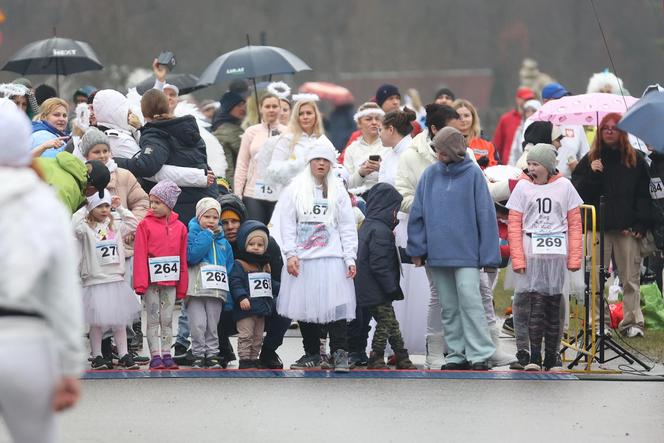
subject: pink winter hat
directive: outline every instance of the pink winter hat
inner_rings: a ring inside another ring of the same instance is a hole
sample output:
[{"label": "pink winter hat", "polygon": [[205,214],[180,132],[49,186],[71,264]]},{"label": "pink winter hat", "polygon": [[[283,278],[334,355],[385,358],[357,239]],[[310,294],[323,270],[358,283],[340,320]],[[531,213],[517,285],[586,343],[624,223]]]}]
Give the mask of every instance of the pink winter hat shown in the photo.
[{"label": "pink winter hat", "polygon": [[171,209],[173,209],[177,202],[178,197],[181,193],[181,189],[171,180],[162,180],[155,185],[150,191],[149,194],[154,196],[158,198],[167,206]]}]

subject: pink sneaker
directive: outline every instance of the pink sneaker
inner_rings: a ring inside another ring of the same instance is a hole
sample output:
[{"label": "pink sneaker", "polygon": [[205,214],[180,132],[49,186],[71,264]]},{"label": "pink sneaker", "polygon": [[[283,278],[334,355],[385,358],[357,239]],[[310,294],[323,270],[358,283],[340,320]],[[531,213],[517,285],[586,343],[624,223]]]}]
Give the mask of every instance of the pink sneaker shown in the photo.
[{"label": "pink sneaker", "polygon": [[152,370],[157,370],[164,369],[164,363],[161,356],[157,355],[156,355],[151,358],[149,365],[149,369]]},{"label": "pink sneaker", "polygon": [[165,355],[164,353],[162,358],[163,364],[163,369],[168,370],[176,370],[180,368],[178,366],[170,354],[166,353]]}]

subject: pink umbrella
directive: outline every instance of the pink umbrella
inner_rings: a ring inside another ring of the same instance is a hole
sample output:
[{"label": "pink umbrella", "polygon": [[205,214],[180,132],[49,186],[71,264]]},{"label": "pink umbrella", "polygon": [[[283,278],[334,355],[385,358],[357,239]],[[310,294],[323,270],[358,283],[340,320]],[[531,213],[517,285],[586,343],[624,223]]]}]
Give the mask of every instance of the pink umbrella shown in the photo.
[{"label": "pink umbrella", "polygon": [[534,114],[530,118],[530,120],[541,121],[549,121],[557,125],[598,125],[602,118],[609,113],[618,113],[622,114],[638,100],[634,97],[603,93],[590,93],[572,96],[566,96],[559,99],[550,101],[546,103]]},{"label": "pink umbrella", "polygon": [[328,100],[337,105],[341,105],[353,103],[354,99],[352,93],[347,88],[328,82],[306,82],[299,87],[299,92],[304,93],[311,93],[316,94],[323,100]]}]

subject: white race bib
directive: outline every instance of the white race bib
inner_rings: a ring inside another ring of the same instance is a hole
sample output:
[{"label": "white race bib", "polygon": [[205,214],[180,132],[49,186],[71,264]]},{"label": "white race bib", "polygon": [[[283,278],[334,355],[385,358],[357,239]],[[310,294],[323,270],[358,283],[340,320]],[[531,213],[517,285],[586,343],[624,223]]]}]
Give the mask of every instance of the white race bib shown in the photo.
[{"label": "white race bib", "polygon": [[649,190],[650,188],[651,199],[660,199],[664,198],[664,186],[660,178],[651,178]]},{"label": "white race bib", "polygon": [[329,210],[328,199],[316,199],[311,209],[310,209],[304,213],[299,221],[309,223],[324,223],[327,219],[327,215]]},{"label": "white race bib", "polygon": [[263,200],[274,200],[276,196],[275,194],[275,190],[270,186],[266,183],[262,181],[256,181],[255,188],[255,198]]},{"label": "white race bib", "polygon": [[117,240],[113,239],[114,240],[107,240],[97,241],[96,246],[96,252],[98,260],[101,265],[116,264],[120,261],[118,248],[118,244]]},{"label": "white race bib", "polygon": [[164,257],[154,257],[148,259],[149,265],[150,281],[154,283],[157,282],[161,282],[178,281],[180,277],[180,256],[166,256]]},{"label": "white race bib", "polygon": [[229,291],[229,287],[227,271],[224,266],[216,265],[205,265],[200,267],[202,286],[205,289],[217,289]]},{"label": "white race bib", "polygon": [[538,234],[532,233],[532,250],[533,254],[548,254],[567,255],[566,233]]},{"label": "white race bib", "polygon": [[267,297],[273,298],[272,292],[271,275],[268,273],[253,272],[248,274],[248,278],[250,289],[250,298]]}]

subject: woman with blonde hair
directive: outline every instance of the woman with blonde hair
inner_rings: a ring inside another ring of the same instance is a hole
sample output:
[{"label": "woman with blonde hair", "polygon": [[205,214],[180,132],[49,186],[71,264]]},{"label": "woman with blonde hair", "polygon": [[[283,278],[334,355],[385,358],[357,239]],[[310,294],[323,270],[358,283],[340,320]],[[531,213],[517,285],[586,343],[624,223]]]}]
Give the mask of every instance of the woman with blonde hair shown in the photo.
[{"label": "woman with blonde hair", "polygon": [[63,151],[69,136],[67,132],[68,116],[68,105],[66,101],[56,97],[46,99],[39,108],[39,113],[36,115],[32,124],[33,128],[33,132],[31,138],[31,143],[34,156],[55,157],[58,153]]},{"label": "woman with blonde hair", "polygon": [[278,122],[281,111],[279,98],[275,94],[267,93],[259,101],[261,117],[261,122],[247,128],[243,135],[237,161],[233,188],[236,195],[243,199],[248,211],[249,218],[260,221],[265,224],[269,222],[276,200],[274,189],[265,181],[257,160],[257,156],[263,148],[268,138],[279,135],[285,132],[287,128]]},{"label": "woman with blonde hair", "polygon": [[490,142],[481,138],[481,129],[479,116],[474,106],[468,100],[460,99],[456,99],[452,106],[456,110],[459,115],[459,131],[463,134],[467,144],[473,151],[478,164],[483,170],[487,167],[497,165],[498,163],[495,157],[495,146]]}]

